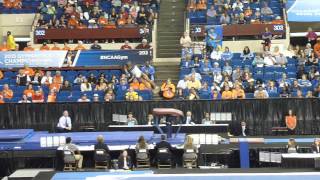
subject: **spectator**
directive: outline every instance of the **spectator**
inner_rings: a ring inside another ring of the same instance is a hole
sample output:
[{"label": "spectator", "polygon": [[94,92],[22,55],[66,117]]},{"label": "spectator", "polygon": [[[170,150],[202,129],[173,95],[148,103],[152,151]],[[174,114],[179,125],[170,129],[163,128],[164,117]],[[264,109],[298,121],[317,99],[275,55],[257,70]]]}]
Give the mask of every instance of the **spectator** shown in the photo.
[{"label": "spectator", "polygon": [[312,47],[316,44],[317,37],[317,34],[315,33],[311,27],[309,27],[308,30],[306,37],[307,38],[307,42],[311,44],[311,48]]},{"label": "spectator", "polygon": [[85,50],[87,49],[83,46],[83,42],[82,41],[78,41],[78,42],[77,46],[73,49],[77,51],[78,50]]},{"label": "spectator", "polygon": [[226,61],[222,71],[223,71],[223,73],[229,76],[231,76],[232,72],[232,67],[230,66],[228,61]]},{"label": "spectator", "polygon": [[233,71],[232,76],[232,80],[234,81],[241,78],[241,77],[243,73],[240,67],[235,67],[237,68]]},{"label": "spectator", "polygon": [[308,66],[319,66],[319,62],[318,57],[315,56],[315,53],[312,52],[310,57],[308,57],[306,62],[305,65]]},{"label": "spectator", "polygon": [[314,98],[312,91],[307,91],[306,98]]},{"label": "spectator", "polygon": [[176,92],[175,99],[178,100],[182,100],[186,99],[186,98],[183,92],[183,89],[179,88],[176,90]]},{"label": "spectator", "polygon": [[223,13],[220,17],[220,24],[223,25],[227,25],[231,23],[231,19],[229,15],[227,13]]},{"label": "spectator", "polygon": [[8,84],[4,84],[3,87],[3,88],[0,94],[2,94],[3,98],[6,99],[12,99],[14,94],[12,90],[10,89]]},{"label": "spectator", "polygon": [[76,101],[81,102],[90,102],[90,99],[86,96],[88,95],[85,94],[81,95],[81,97]]},{"label": "spectator", "polygon": [[33,97],[35,92],[34,92],[32,84],[29,84],[26,88],[23,93],[25,95],[29,98],[32,98]]},{"label": "spectator", "polygon": [[272,16],[273,14],[273,13],[272,9],[268,6],[267,2],[263,2],[263,7],[261,9],[261,14],[265,16]]},{"label": "spectator", "polygon": [[62,48],[58,47],[58,43],[56,42],[55,42],[54,41],[53,46],[50,50],[62,50],[60,49]]},{"label": "spectator", "polygon": [[220,93],[217,89],[214,89],[211,91],[210,98],[213,100],[221,99],[222,97]]},{"label": "spectator", "polygon": [[34,49],[31,45],[31,42],[28,42],[26,48],[25,46],[24,51],[34,51]]},{"label": "spectator", "polygon": [[41,48],[40,46],[40,51],[46,51],[50,50],[50,48],[45,41],[44,43],[43,41]]},{"label": "spectator", "polygon": [[168,79],[167,81],[162,84],[161,89],[162,96],[166,99],[173,99],[175,95],[176,91],[176,87],[175,86],[171,81],[171,79]]},{"label": "spectator", "polygon": [[257,87],[259,88],[254,92],[254,97],[258,99],[264,99],[269,98],[269,95],[267,91],[261,86]]},{"label": "spectator", "polygon": [[309,57],[311,56],[311,53],[313,53],[312,45],[309,43],[306,44],[306,48],[305,48],[304,52],[308,58]]},{"label": "spectator", "polygon": [[99,95],[98,94],[94,94],[93,97],[93,102],[99,102],[100,100],[99,99]]},{"label": "spectator", "polygon": [[222,72],[217,71],[215,72],[213,72],[213,81],[216,83],[220,84],[223,78],[222,74],[220,73]]},{"label": "spectator", "polygon": [[133,48],[129,45],[129,41],[127,40],[126,39],[124,45],[122,45],[120,49],[123,50],[130,50]]},{"label": "spectator", "polygon": [[214,62],[214,64],[213,68],[211,68],[213,74],[221,74],[221,68],[219,67],[219,63],[218,62]]},{"label": "spectator", "polygon": [[232,7],[233,11],[238,11],[242,12],[243,10],[243,5],[241,1],[240,0],[236,0],[233,4]]},{"label": "spectator", "polygon": [[274,55],[273,57],[271,53],[268,53],[270,54],[266,54],[268,55],[264,57],[264,62],[265,66],[272,66],[276,65],[276,61],[274,57]]},{"label": "spectator", "polygon": [[286,65],[288,61],[286,57],[281,53],[279,55],[275,56],[275,64],[282,67],[286,67]]},{"label": "spectator", "polygon": [[247,87],[245,89],[245,93],[254,93],[255,89],[254,82],[253,80],[248,82],[249,83]]},{"label": "spectator", "polygon": [[297,95],[294,97],[299,98],[304,98],[301,90],[297,90],[295,95]]},{"label": "spectator", "polygon": [[21,101],[20,99],[18,102],[19,103],[31,103],[31,102],[26,95],[22,95]]},{"label": "spectator", "polygon": [[128,90],[128,91],[125,95],[125,99],[128,101],[135,101],[139,100],[139,96],[137,92],[136,93],[132,87],[131,86]]},{"label": "spectator", "polygon": [[49,103],[56,102],[56,92],[54,90],[50,90],[50,91],[47,98],[47,102]]},{"label": "spectator", "polygon": [[81,92],[92,91],[92,87],[90,83],[89,83],[87,79],[83,79],[85,80],[81,83],[80,88]]},{"label": "spectator", "polygon": [[40,103],[44,102],[44,94],[42,88],[40,88],[36,91],[35,91],[34,95],[32,97],[32,102],[35,103]]},{"label": "spectator", "polygon": [[184,32],[184,33],[180,39],[180,44],[182,47],[183,48],[190,48],[192,44],[192,41],[188,33],[186,32]]},{"label": "spectator", "polygon": [[262,39],[264,42],[263,41],[263,46],[266,47],[266,46],[270,48],[271,44],[271,41],[273,37],[271,31],[269,31],[268,27],[266,27],[264,32],[262,34]]},{"label": "spectator", "polygon": [[185,59],[186,60],[182,60],[181,63],[180,67],[183,69],[191,68],[194,67],[194,61],[191,60],[192,56],[191,58],[191,55],[188,54]]},{"label": "spectator", "polygon": [[266,89],[269,95],[270,94],[277,94],[278,92],[276,85],[275,87],[275,82],[271,80],[268,82],[268,84]]},{"label": "spectator", "polygon": [[253,66],[259,67],[263,67],[264,65],[264,58],[263,58],[261,53],[257,53],[252,63]]},{"label": "spectator", "polygon": [[189,92],[188,100],[199,100],[200,98],[195,88],[193,87],[192,87]]},{"label": "spectator", "polygon": [[233,98],[236,99],[245,99],[246,95],[245,97],[245,93],[244,91],[240,85],[236,84],[234,89],[232,90]]},{"label": "spectator", "polygon": [[79,85],[83,83],[86,78],[84,78],[86,77],[81,74],[78,74],[76,78],[75,78],[73,82],[74,84],[78,84]]},{"label": "spectator", "polygon": [[241,55],[240,56],[240,57],[243,61],[248,60],[252,60],[254,56],[251,52],[248,46],[245,46],[243,51]]},{"label": "spectator", "polygon": [[306,87],[311,87],[312,86],[311,82],[307,79],[307,75],[305,74],[303,74],[301,79],[298,80],[299,87],[303,88]]},{"label": "spectator", "polygon": [[206,1],[204,0],[199,0],[199,1],[196,5],[196,9],[199,10],[206,10],[207,8]]},{"label": "spectator", "polygon": [[214,60],[218,61],[221,60],[222,52],[220,51],[220,47],[218,46],[211,52],[210,57],[213,61]]},{"label": "spectator", "polygon": [[34,70],[31,68],[26,64],[25,64],[23,69],[21,69],[23,73],[24,74],[30,77],[34,76],[35,74]]},{"label": "spectator", "polygon": [[6,43],[9,50],[12,51],[16,50],[16,44],[15,39],[10,30],[9,32],[8,30],[7,35],[7,42]]},{"label": "spectator", "polygon": [[187,82],[187,87],[189,90],[193,88],[197,90],[199,90],[201,88],[201,84],[200,80],[196,79],[195,76],[196,75],[192,75],[190,79],[191,80]]},{"label": "spectator", "polygon": [[60,90],[63,91],[71,91],[72,89],[72,87],[69,81],[65,80]]},{"label": "spectator", "polygon": [[288,87],[289,86],[283,86],[280,91],[280,97],[286,98],[291,97],[291,93]]},{"label": "spectator", "polygon": [[151,49],[151,46],[149,45],[147,40],[145,39],[143,39],[141,44],[138,45],[138,47],[137,45],[135,49]]},{"label": "spectator", "polygon": [[90,73],[89,77],[87,79],[89,83],[93,85],[93,84],[97,83],[97,79],[95,75],[93,74],[95,73]]},{"label": "spectator", "polygon": [[25,86],[29,84],[31,80],[29,76],[23,73],[25,72],[21,69],[20,68],[19,73],[16,78],[16,84],[20,86]]},{"label": "spectator", "polygon": [[[208,60],[206,60],[202,66],[200,68],[200,73],[203,74],[207,75],[211,74],[212,70],[211,63],[210,65]],[[221,72],[221,69],[220,70]]]},{"label": "spectator", "polygon": [[217,13],[214,7],[214,5],[211,5],[209,9],[208,8],[206,15],[207,15],[207,19],[210,23],[210,21],[214,21],[216,17]]},{"label": "spectator", "polygon": [[154,81],[155,68],[152,66],[150,61],[146,61],[145,65],[141,67],[141,71],[146,74],[149,78],[150,80]]},{"label": "spectator", "polygon": [[178,89],[182,89],[183,90],[187,88],[187,85],[189,81],[189,77],[188,76],[184,76],[184,78],[178,81],[177,87]]},{"label": "spectator", "polygon": [[42,77],[41,81],[41,85],[47,85],[48,86],[53,83],[53,79],[51,75],[51,72],[49,71],[47,71],[45,76]]},{"label": "spectator", "polygon": [[232,91],[231,91],[229,86],[224,86],[224,91],[222,93],[221,98],[224,99],[232,99],[233,98],[233,94]]},{"label": "spectator", "polygon": [[195,69],[192,69],[191,72],[192,73],[188,75],[191,77],[194,76],[196,80],[197,80],[201,81],[202,77],[200,73],[197,73]]},{"label": "spectator", "polygon": [[314,46],[314,51],[317,57],[320,57],[320,38],[317,38],[317,42]]},{"label": "spectator", "polygon": [[101,79],[100,80],[96,86],[95,87],[95,91],[105,91],[107,88],[107,84],[103,81],[105,80]]},{"label": "spectator", "polygon": [[93,50],[101,50],[102,48],[99,44],[99,43],[96,39],[92,45],[91,45],[90,49]]},{"label": "spectator", "polygon": [[225,51],[221,54],[221,59],[225,61],[230,61],[233,57],[233,53],[231,52],[230,51],[229,47],[225,47]]}]

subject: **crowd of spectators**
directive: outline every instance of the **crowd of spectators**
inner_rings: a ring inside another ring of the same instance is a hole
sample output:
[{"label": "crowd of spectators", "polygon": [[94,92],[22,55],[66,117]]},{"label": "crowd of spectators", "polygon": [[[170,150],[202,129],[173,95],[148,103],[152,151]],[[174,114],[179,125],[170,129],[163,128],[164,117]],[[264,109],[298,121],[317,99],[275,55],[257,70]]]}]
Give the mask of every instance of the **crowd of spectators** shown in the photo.
[{"label": "crowd of spectators", "polygon": [[95,28],[115,28],[118,26],[141,26],[153,24],[154,19],[156,19],[159,4],[158,0],[93,0],[73,1],[61,0],[56,2],[41,2],[38,11],[41,15],[37,26],[43,28],[68,28],[72,29]]},{"label": "crowd of spectators", "polygon": [[219,24],[223,25],[232,24],[247,24],[271,22],[276,23],[283,23],[282,16],[282,2],[278,0],[266,1],[268,0],[190,0],[188,6],[189,13],[190,17],[202,17],[202,14],[205,14],[204,18],[206,18],[208,24]]},{"label": "crowd of spectators", "polygon": [[[12,102],[11,99],[15,98],[14,102],[26,103],[35,102],[35,103],[42,102],[56,102],[59,95],[65,96],[65,100],[71,97],[71,101],[86,102],[94,101],[95,102],[103,101],[107,102],[117,100],[125,100],[132,101],[143,100],[145,95],[147,99],[152,98],[151,93],[151,84],[141,78],[136,78],[127,74],[121,74],[121,70],[111,73],[108,71],[85,71],[73,72],[74,76],[70,76],[70,72],[52,71],[43,71],[39,69],[30,68],[26,64],[25,67],[19,70],[14,82],[9,80],[8,83],[1,85],[0,94],[0,103],[8,102]],[[145,73],[153,82],[155,70],[149,61],[140,68],[143,73]],[[6,78],[4,74],[0,70],[0,80]],[[75,99],[71,96],[79,96],[79,99]]]}]

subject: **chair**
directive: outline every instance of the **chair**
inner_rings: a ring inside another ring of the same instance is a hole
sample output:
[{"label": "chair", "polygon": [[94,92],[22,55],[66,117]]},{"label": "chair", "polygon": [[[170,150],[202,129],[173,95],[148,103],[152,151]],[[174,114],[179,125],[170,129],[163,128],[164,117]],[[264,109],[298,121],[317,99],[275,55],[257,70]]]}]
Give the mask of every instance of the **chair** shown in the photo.
[{"label": "chair", "polygon": [[77,162],[76,160],[73,152],[69,150],[64,150],[63,154],[64,156],[64,171],[72,171],[77,169]]},{"label": "chair", "polygon": [[191,168],[196,168],[197,166],[197,160],[196,151],[195,153],[194,149],[186,149],[186,150],[183,156],[183,166],[186,168],[193,167]]},{"label": "chair", "polygon": [[171,154],[167,148],[159,148],[157,154],[157,167],[160,169],[170,169],[171,167]]},{"label": "chair", "polygon": [[147,149],[139,149],[136,155],[136,158],[137,168],[150,168],[150,159],[148,154]]},{"label": "chair", "polygon": [[101,168],[104,169],[108,169],[109,165],[109,161],[110,157],[108,153],[103,149],[96,149],[95,152],[95,157],[94,155],[95,163],[95,168],[97,169]]}]

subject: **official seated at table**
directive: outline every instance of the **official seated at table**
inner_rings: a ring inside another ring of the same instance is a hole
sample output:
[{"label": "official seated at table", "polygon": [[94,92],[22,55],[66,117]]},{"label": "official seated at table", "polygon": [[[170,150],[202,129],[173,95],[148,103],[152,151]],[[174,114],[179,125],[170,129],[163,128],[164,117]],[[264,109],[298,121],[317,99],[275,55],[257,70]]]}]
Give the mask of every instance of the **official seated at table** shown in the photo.
[{"label": "official seated at table", "polygon": [[314,142],[311,147],[313,153],[320,153],[320,139],[315,139]]},{"label": "official seated at table", "polygon": [[210,118],[210,113],[209,112],[205,112],[205,116],[202,120],[202,124],[215,124],[215,121],[212,121]]},{"label": "official seated at table", "polygon": [[127,170],[132,169],[132,164],[131,157],[129,156],[127,151],[125,150],[123,151],[122,152],[118,159],[118,168],[121,169]]},{"label": "official seated at table", "polygon": [[185,119],[185,124],[190,125],[191,125],[195,124],[193,120],[193,119],[191,111],[187,111]]},{"label": "official seated at table", "polygon": [[241,121],[239,126],[237,123],[235,128],[234,126],[234,130],[233,134],[237,136],[244,136],[244,137],[249,135],[249,133],[250,133],[246,122],[245,121]]},{"label": "official seated at table", "polygon": [[152,114],[148,114],[147,119],[147,125],[153,125],[154,123],[154,118]]},{"label": "official seated at table", "polygon": [[58,133],[69,132],[72,130],[72,126],[71,119],[69,116],[69,114],[67,110],[66,109],[63,113],[63,114],[59,119],[59,121],[56,127],[56,130]]},{"label": "official seated at table", "polygon": [[100,162],[105,161],[109,161],[110,159],[109,151],[110,153],[110,151],[107,144],[105,144],[104,139],[105,138],[101,135],[100,134],[97,138],[97,144],[95,144],[94,149],[95,147],[95,151],[99,150],[103,150],[104,151],[103,155],[96,154],[98,153],[96,152],[95,155],[95,160]]},{"label": "official seated at table", "polygon": [[[161,135],[161,140],[160,142],[156,144],[155,148],[154,148],[156,152],[156,161],[159,162],[164,162],[171,161],[171,164],[174,164],[174,160],[172,158],[172,154],[173,148],[169,142],[167,142],[166,135]],[[167,150],[165,153],[164,150]]]},{"label": "official seated at table", "polygon": [[70,151],[74,154],[75,158],[76,162],[77,160],[77,165],[78,169],[81,169],[82,167],[83,157],[80,153],[79,149],[78,149],[77,145],[73,144],[72,141],[71,137],[67,137],[66,139],[66,143],[63,147],[63,150],[68,150]]},{"label": "official seated at table", "polygon": [[138,125],[138,123],[136,119],[135,117],[134,119],[132,112],[129,112],[127,119],[127,125],[130,126]]},{"label": "official seated at table", "polygon": [[148,149],[148,145],[143,136],[140,136],[137,143],[135,148],[136,154],[136,159],[139,160],[143,160],[148,159],[149,155]]},{"label": "official seated at table", "polygon": [[287,149],[287,153],[297,153],[298,152],[298,148],[299,148],[294,138],[290,138],[286,147]]},{"label": "official seated at table", "polygon": [[185,141],[184,148],[183,160],[185,161],[186,160],[194,160],[194,162],[197,158],[197,153],[198,149],[197,148],[195,144],[194,146],[193,139],[191,136],[187,136]]}]

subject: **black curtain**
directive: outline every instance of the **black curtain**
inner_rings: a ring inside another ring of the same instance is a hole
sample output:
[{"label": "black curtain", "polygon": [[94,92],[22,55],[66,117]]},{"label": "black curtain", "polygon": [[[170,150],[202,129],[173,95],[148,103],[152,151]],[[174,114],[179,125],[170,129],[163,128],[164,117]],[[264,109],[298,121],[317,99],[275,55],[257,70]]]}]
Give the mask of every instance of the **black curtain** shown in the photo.
[{"label": "black curtain", "polygon": [[320,104],[318,99],[272,99],[258,100],[254,99],[242,100],[223,100],[211,101],[207,100],[189,101],[152,101],[130,102],[94,103],[61,103],[17,104],[4,104],[0,105],[0,122],[2,128],[32,128],[36,130],[47,130],[52,131],[56,125],[59,118],[64,110],[68,110],[72,119],[74,130],[78,130],[80,126],[87,125],[94,125],[97,130],[105,130],[108,125],[113,124],[112,119],[112,114],[126,114],[131,111],[140,124],[145,124],[148,113],[151,113],[153,108],[166,107],[179,109],[185,112],[189,110],[193,113],[195,119],[199,124],[204,116],[204,112],[231,112],[233,116],[233,120],[230,125],[233,127],[238,127],[241,121],[246,121],[252,135],[271,135],[271,127],[280,126],[285,126],[284,117],[290,108],[297,116],[298,122],[296,134],[319,134],[320,120]]}]

